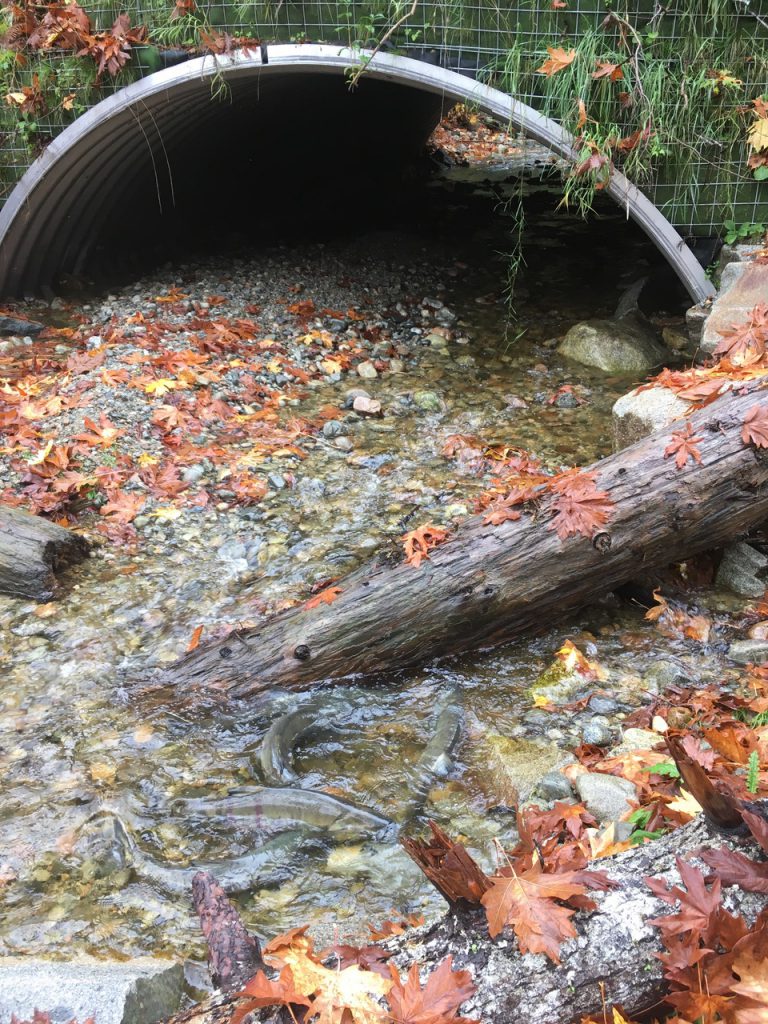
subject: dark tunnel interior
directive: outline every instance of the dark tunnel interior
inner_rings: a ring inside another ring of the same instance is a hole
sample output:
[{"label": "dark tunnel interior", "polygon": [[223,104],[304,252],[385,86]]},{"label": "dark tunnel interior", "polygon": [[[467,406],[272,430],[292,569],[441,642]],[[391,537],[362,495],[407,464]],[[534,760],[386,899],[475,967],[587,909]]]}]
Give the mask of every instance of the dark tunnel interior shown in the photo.
[{"label": "dark tunnel interior", "polygon": [[551,279],[554,256],[567,267],[571,290],[620,290],[623,282],[649,277],[643,299],[649,308],[683,308],[690,303],[675,274],[651,242],[614,202],[600,195],[587,222],[561,205],[560,171],[551,163],[548,177],[533,173],[518,188],[517,177],[452,177],[426,142],[454,101],[423,88],[369,78],[352,90],[339,71],[275,69],[268,74],[247,67],[224,75],[192,76],[168,90],[116,111],[50,169],[32,219],[5,255],[7,280],[23,294],[98,288],[128,282],[160,265],[278,245],[356,240],[392,228],[457,246],[457,257],[473,263],[502,263],[514,247],[520,210],[525,219],[523,276],[534,291]]}]

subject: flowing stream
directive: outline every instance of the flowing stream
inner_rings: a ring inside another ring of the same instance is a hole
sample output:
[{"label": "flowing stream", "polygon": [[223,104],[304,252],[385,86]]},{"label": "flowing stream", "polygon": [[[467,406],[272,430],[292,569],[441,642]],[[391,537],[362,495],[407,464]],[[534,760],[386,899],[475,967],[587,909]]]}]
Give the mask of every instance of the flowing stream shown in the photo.
[{"label": "flowing stream", "polygon": [[[364,273],[368,256],[437,276],[441,305],[421,306],[427,329],[440,307],[456,314],[446,346],[424,346],[424,332],[411,334],[419,357],[411,363],[403,344],[404,372],[319,381],[294,408],[308,419],[355,387],[365,387],[385,408],[384,418],[349,418],[350,451],[317,434],[301,462],[279,453],[263,464],[272,486],[264,501],[249,508],[140,520],[137,550],[111,545],[68,575],[61,598],[46,605],[0,598],[0,771],[0,953],[204,956],[183,870],[203,865],[230,877],[247,924],[263,936],[308,922],[323,938],[364,936],[367,925],[398,913],[437,915],[441,902],[397,845],[397,828],[417,830],[432,817],[486,863],[493,863],[494,843],[515,840],[514,801],[529,798],[548,771],[567,760],[591,723],[618,741],[622,719],[655,692],[649,674],[659,659],[673,657],[689,678],[705,682],[726,673],[717,646],[663,638],[638,605],[609,597],[566,622],[543,623],[540,636],[366,687],[354,686],[297,694],[274,692],[250,704],[230,705],[214,692],[205,698],[137,691],[130,682],[146,664],[166,665],[182,654],[198,626],[213,636],[223,625],[256,620],[265,604],[305,598],[312,582],[340,576],[415,525],[461,518],[488,484],[493,472],[440,454],[449,435],[477,435],[494,444],[529,450],[551,467],[586,464],[611,451],[610,409],[634,381],[593,372],[559,357],[554,342],[578,319],[613,313],[619,293],[654,255],[614,210],[588,226],[567,216],[539,213],[529,227],[515,325],[505,327],[506,225],[489,213],[479,225],[471,190],[454,196],[452,216],[431,236],[393,229],[330,246],[218,260],[187,269],[185,287],[200,297],[213,285],[226,296],[247,276],[253,294],[282,273],[277,290],[296,278],[309,296],[321,278]],[[317,728],[301,728],[289,748],[290,786],[340,798],[395,823],[379,832],[344,821],[331,826],[317,808],[270,812],[259,793],[276,783],[265,775],[260,745],[279,716],[304,706],[317,710]],[[582,711],[536,709],[528,691],[569,638],[607,675],[572,696],[594,695]],[[443,706],[460,705],[460,742],[426,777],[422,759]],[[86,301],[84,315],[118,311],[167,287],[174,273],[162,271],[122,289],[113,303],[102,292]],[[245,799],[245,811],[233,813],[233,798]],[[372,302],[380,282],[368,280]]]}]

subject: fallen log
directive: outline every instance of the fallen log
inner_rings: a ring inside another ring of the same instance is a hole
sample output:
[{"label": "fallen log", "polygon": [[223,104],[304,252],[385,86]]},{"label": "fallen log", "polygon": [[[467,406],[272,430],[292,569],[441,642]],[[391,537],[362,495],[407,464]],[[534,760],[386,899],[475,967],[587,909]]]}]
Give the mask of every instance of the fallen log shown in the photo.
[{"label": "fallen log", "polygon": [[741,438],[746,414],[756,405],[768,410],[768,392],[754,385],[726,395],[689,418],[699,455],[678,470],[674,458],[664,457],[677,423],[588,468],[612,505],[608,522],[591,538],[579,535],[560,540],[546,509],[497,526],[486,525],[482,514],[467,520],[417,568],[402,561],[402,551],[357,570],[337,583],[340,592],[333,603],[290,609],[258,627],[237,632],[218,642],[199,647],[161,674],[161,683],[186,688],[202,683],[242,698],[273,686],[302,689],[317,682],[396,671],[433,658],[491,647],[552,622],[641,574],[726,543],[768,517],[768,453]]},{"label": "fallen log", "polygon": [[[401,971],[413,963],[432,968],[450,954],[456,969],[469,969],[478,992],[462,1006],[462,1015],[489,1024],[507,1024],[518,1020],[530,1024],[567,1024],[588,1015],[602,1021],[604,1004],[620,1003],[630,1019],[662,1001],[665,990],[661,964],[654,955],[662,951],[659,930],[647,922],[673,912],[673,908],[656,897],[643,879],[660,876],[673,884],[680,884],[675,858],[691,856],[700,848],[733,848],[751,857],[760,856],[753,840],[723,836],[701,815],[690,824],[631,851],[595,862],[593,867],[605,872],[617,884],[613,891],[592,893],[598,910],[576,915],[577,937],[566,941],[561,948],[562,963],[558,966],[542,955],[520,954],[514,939],[505,932],[497,941],[489,939],[483,913],[451,913],[432,926],[414,929],[381,944],[392,952]],[[169,1024],[229,1024],[235,1004],[231,996],[218,996],[174,1018]],[[724,890],[723,902],[727,909],[752,921],[768,902],[768,897],[732,887]],[[254,1012],[254,1021],[274,1020],[274,1009]]]},{"label": "fallen log", "polygon": [[200,919],[201,929],[208,945],[211,978],[215,986],[225,992],[238,990],[259,970],[265,969],[258,940],[248,933],[236,909],[214,877],[207,872],[198,872],[192,879],[192,898],[194,907]]},{"label": "fallen log", "polygon": [[31,598],[43,601],[48,600],[54,595],[56,584],[55,574],[68,566],[84,559],[89,552],[89,544],[85,539],[55,524],[17,509],[0,506],[0,593],[16,597]]}]

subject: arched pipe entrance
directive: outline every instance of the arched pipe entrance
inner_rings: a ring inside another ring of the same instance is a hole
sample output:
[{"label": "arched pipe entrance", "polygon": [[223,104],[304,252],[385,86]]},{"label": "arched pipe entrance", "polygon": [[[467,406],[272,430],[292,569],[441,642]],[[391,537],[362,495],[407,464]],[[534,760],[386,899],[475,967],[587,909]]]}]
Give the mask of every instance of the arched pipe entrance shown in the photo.
[{"label": "arched pipe entrance", "polygon": [[[143,78],[96,104],[53,140],[18,183],[0,213],[0,295],[33,294],[76,265],[78,252],[87,250],[103,227],[111,196],[128,187],[148,159],[159,197],[170,183],[166,155],[170,146],[193,130],[199,133],[216,113],[210,90],[212,76],[223,76],[228,86],[257,104],[280,99],[280,90],[296,87],[299,76],[334,76],[342,80],[346,70],[361,56],[334,45],[307,45],[270,46],[267,65],[256,51],[194,59]],[[447,104],[467,101],[564,158],[573,158],[573,138],[554,121],[506,94],[457,73],[406,57],[380,53],[370,63],[363,80],[385,83],[435,97]],[[655,205],[620,172],[614,171],[605,191],[643,229],[668,262],[696,303],[712,295],[714,288],[683,239]],[[122,218],[119,209],[111,211],[119,234]],[[125,211],[125,216],[136,217],[137,211]]]}]

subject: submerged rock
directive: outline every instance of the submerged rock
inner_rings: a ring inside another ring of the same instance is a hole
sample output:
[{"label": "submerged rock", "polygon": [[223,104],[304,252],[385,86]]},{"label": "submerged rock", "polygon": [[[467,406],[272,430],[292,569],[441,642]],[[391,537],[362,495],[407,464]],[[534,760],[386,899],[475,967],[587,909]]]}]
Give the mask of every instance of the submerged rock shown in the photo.
[{"label": "submerged rock", "polygon": [[184,987],[183,967],[170,961],[146,957],[122,961],[107,961],[91,957],[80,957],[74,961],[55,962],[33,957],[3,957],[0,961],[0,1020],[7,1021],[14,1015],[23,1020],[31,1020],[36,1009],[49,1011],[53,1024],[63,1024],[72,1020],[84,1022],[91,1018],[101,1024],[144,1024],[169,1017],[179,1009]]},{"label": "submerged rock", "polygon": [[664,362],[665,349],[658,343],[650,330],[631,318],[626,318],[617,321],[605,320],[592,320],[579,323],[570,329],[558,350],[562,355],[588,366],[592,366],[612,374],[643,374]]},{"label": "submerged rock", "polygon": [[729,658],[739,664],[745,665],[750,664],[759,664],[768,659],[768,640],[751,639],[734,641],[730,646],[728,653]]},{"label": "submerged rock", "polygon": [[520,738],[514,739],[489,731],[473,744],[467,754],[466,759],[478,787],[488,799],[504,806],[512,806],[518,803],[524,803],[540,785],[543,779],[556,769],[574,761],[573,755],[560,749],[556,744]]},{"label": "submerged rock", "polygon": [[418,391],[413,394],[413,402],[419,409],[429,412],[436,411],[441,411],[443,407],[442,399],[433,391]]},{"label": "submerged rock", "polygon": [[672,686],[685,686],[691,683],[690,676],[682,665],[670,659],[659,659],[650,666],[643,678],[643,685],[651,694],[661,694]]},{"label": "submerged rock", "polygon": [[0,335],[8,335],[35,336],[43,330],[44,324],[8,315],[0,315]]}]

